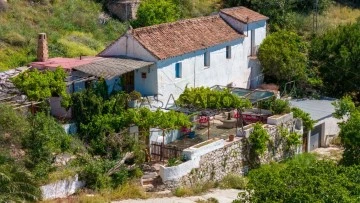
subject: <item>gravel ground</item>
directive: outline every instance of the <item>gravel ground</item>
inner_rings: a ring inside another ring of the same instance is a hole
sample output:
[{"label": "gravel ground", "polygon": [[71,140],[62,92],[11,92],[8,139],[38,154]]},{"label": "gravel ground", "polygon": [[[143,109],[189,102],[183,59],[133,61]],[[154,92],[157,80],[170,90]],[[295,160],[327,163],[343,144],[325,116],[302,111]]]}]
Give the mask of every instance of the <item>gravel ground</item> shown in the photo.
[{"label": "gravel ground", "polygon": [[198,200],[205,200],[211,197],[216,198],[219,202],[220,203],[230,203],[235,199],[236,199],[238,194],[241,190],[231,189],[223,189],[225,190],[219,189],[214,189],[200,196],[181,197],[172,197],[156,198],[152,198],[144,200],[137,200],[137,199],[118,201],[114,201],[111,203],[193,203],[197,201]]}]

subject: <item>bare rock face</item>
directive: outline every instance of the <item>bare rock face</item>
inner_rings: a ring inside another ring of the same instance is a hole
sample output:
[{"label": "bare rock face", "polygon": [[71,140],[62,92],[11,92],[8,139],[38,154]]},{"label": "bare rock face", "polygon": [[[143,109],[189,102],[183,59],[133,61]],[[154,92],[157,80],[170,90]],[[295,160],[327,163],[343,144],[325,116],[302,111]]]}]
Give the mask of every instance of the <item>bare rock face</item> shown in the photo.
[{"label": "bare rock face", "polygon": [[111,0],[106,3],[106,7],[110,13],[110,14],[115,16],[119,18],[120,20],[124,21],[136,19],[136,16],[137,10],[140,4],[140,0]]},{"label": "bare rock face", "polygon": [[7,0],[0,0],[0,12],[5,11],[6,11],[8,7]]}]

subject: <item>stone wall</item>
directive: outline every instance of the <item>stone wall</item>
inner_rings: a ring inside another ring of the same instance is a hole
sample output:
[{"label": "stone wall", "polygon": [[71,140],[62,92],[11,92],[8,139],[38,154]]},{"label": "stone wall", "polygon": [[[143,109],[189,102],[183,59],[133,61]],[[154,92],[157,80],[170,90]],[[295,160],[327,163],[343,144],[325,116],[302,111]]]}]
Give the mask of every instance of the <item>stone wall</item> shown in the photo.
[{"label": "stone wall", "polygon": [[136,16],[137,10],[140,4],[140,0],[117,0],[113,1],[108,1],[108,3],[106,5],[107,8],[111,14],[116,16],[123,21],[131,20],[136,19]]},{"label": "stone wall", "polygon": [[[242,175],[250,169],[254,163],[252,158],[250,157],[250,148],[246,136],[240,139],[237,139],[231,143],[227,143],[224,147],[213,151],[201,156],[199,163],[199,167],[192,169],[188,174],[183,176],[180,178],[171,180],[163,181],[167,188],[173,189],[179,186],[189,186],[210,181],[219,181],[225,176],[230,173],[234,173]],[[279,161],[295,153],[300,153],[301,146],[290,152],[285,150],[286,142],[279,134],[279,126],[265,124],[263,127],[268,131],[271,139],[268,144],[268,150],[258,160],[261,164],[268,163],[272,161]],[[293,132],[294,128],[295,119],[291,119],[281,124],[282,127],[287,128]]]}]

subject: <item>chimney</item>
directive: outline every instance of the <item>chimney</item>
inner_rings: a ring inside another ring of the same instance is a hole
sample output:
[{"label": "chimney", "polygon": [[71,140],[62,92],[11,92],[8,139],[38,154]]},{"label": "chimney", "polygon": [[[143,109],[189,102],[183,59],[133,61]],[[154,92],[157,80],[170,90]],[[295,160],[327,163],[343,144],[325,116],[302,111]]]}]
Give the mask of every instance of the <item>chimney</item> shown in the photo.
[{"label": "chimney", "polygon": [[47,42],[46,33],[39,33],[38,36],[38,40],[37,57],[37,61],[42,62],[43,62],[47,61],[49,56],[48,55],[48,47]]}]

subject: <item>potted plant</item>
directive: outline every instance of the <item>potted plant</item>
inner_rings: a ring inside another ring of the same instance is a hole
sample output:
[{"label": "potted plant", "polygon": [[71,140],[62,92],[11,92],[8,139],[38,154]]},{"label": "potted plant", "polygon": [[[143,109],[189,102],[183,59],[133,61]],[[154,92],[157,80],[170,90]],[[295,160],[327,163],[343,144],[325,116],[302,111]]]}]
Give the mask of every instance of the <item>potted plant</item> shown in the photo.
[{"label": "potted plant", "polygon": [[141,94],[137,91],[133,90],[135,91],[130,92],[128,96],[129,100],[128,101],[128,106],[132,108],[138,107],[139,105],[140,100],[141,102]]}]

